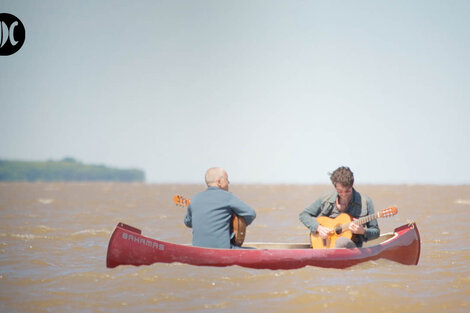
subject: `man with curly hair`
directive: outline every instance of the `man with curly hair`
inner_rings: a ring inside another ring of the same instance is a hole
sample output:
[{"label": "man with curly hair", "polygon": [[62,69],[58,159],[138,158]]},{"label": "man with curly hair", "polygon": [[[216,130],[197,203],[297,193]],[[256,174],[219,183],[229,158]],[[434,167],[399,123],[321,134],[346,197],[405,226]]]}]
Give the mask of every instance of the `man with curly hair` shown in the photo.
[{"label": "man with curly hair", "polygon": [[[317,217],[322,216],[333,218],[337,217],[340,213],[347,213],[354,219],[374,214],[374,207],[371,199],[365,195],[362,195],[353,188],[354,180],[353,172],[347,167],[338,167],[330,176],[330,178],[335,190],[326,194],[319,198],[308,207],[303,210],[299,216],[300,221],[314,234],[318,234],[322,239],[326,239],[333,230],[329,228],[321,225],[317,222]],[[377,220],[373,220],[363,225],[359,225],[355,223],[350,224],[349,229],[353,235],[352,239],[341,237],[336,241],[335,248],[352,248],[361,247],[364,242],[379,237],[380,233]]]}]

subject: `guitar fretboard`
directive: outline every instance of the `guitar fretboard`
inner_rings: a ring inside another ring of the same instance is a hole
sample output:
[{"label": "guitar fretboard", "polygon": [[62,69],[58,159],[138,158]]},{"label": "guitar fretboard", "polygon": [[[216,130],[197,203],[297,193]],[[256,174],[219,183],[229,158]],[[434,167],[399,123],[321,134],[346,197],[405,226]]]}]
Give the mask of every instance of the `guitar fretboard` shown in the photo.
[{"label": "guitar fretboard", "polygon": [[371,221],[379,218],[380,217],[379,213],[374,213],[376,214],[369,215],[350,222],[342,225],[341,227],[343,232],[344,231],[348,229],[350,224],[352,223],[356,223],[357,224],[362,225]]}]

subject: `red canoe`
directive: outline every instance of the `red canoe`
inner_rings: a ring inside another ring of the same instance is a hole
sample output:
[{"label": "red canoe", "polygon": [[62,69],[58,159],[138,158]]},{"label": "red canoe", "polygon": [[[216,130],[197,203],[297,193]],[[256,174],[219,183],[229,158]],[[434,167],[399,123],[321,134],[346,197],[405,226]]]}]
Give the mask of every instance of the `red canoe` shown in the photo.
[{"label": "red canoe", "polygon": [[420,253],[420,237],[416,224],[412,223],[398,227],[394,232],[382,235],[378,238],[369,242],[367,246],[357,249],[312,249],[309,244],[269,243],[247,243],[243,246],[252,249],[218,249],[195,247],[188,245],[175,244],[149,238],[142,235],[140,230],[120,222],[111,236],[107,253],[107,268],[113,268],[120,265],[149,265],[155,263],[171,263],[176,262],[201,266],[215,266],[219,267],[237,265],[250,268],[261,269],[294,269],[306,266],[314,266],[328,268],[346,268],[364,262],[383,258],[408,265],[418,265]]}]

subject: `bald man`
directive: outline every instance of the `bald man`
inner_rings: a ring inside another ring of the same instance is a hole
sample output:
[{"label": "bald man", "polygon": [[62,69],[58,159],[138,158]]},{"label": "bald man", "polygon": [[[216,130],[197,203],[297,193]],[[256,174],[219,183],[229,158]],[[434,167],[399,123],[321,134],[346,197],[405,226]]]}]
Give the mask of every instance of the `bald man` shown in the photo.
[{"label": "bald man", "polygon": [[244,218],[247,226],[256,218],[255,210],[228,191],[229,182],[227,172],[221,168],[215,167],[207,170],[205,177],[205,181],[207,186],[206,190],[197,194],[192,198],[186,214],[184,222],[186,226],[193,229],[193,238],[192,242],[193,246],[213,248],[229,249],[234,247],[231,243],[232,234],[230,232],[230,224],[232,213]]}]

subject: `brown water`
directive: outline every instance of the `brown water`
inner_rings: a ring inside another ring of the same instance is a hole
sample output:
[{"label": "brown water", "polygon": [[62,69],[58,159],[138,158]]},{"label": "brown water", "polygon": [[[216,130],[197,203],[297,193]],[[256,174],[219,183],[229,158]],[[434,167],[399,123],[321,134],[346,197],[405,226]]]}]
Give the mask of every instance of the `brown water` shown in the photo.
[{"label": "brown water", "polygon": [[[396,217],[378,220],[383,234],[412,219],[418,223],[422,241],[421,259],[418,266],[406,266],[388,261],[369,262],[344,270],[309,267],[295,270],[255,270],[235,266],[224,268],[201,267],[179,264],[157,264],[142,267],[122,266],[112,269],[105,268],[106,251],[109,238],[116,224],[121,221],[142,229],[144,235],[177,243],[191,243],[191,231],[183,225],[185,210],[172,204],[172,195],[176,193],[189,196],[205,188],[201,185],[159,185],[104,183],[0,183],[0,312],[273,312],[470,312],[470,241],[467,229],[470,224],[470,186],[356,186],[359,191],[368,194],[374,201],[376,209],[396,205],[400,210]],[[298,220],[299,212],[332,186],[252,185],[233,186],[230,190],[257,209],[258,217],[248,229],[246,241],[308,242],[308,232]]]}]

